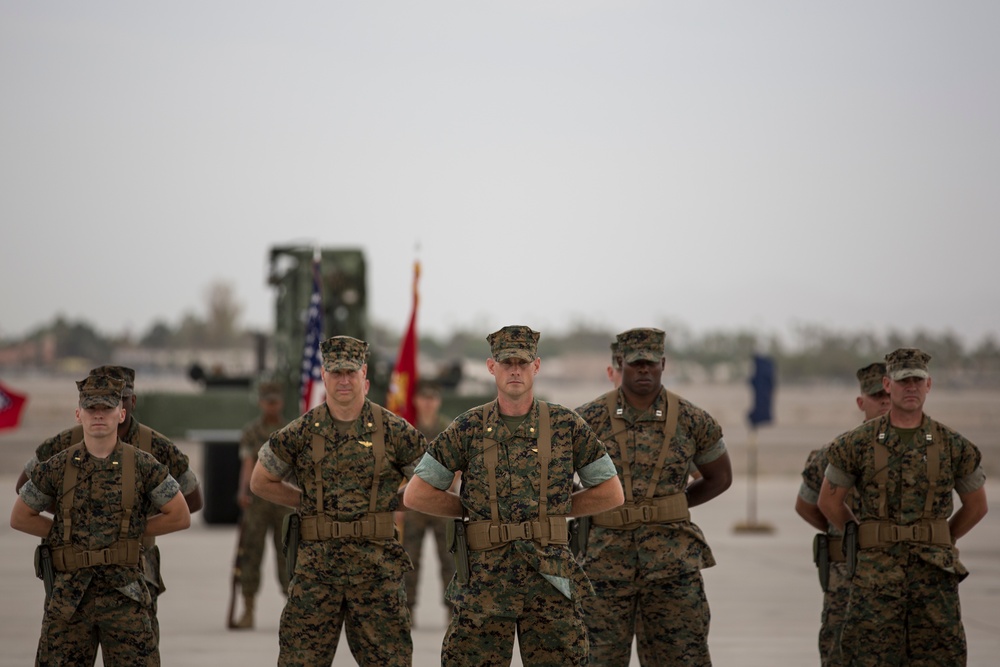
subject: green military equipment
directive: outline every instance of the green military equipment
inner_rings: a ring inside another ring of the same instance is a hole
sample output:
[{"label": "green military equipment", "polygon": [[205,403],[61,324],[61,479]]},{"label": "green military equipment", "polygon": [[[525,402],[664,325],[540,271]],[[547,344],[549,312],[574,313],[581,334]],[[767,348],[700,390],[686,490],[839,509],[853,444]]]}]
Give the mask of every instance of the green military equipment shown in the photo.
[{"label": "green military equipment", "polygon": [[47,544],[43,543],[36,548],[34,557],[35,571],[37,577],[43,581],[45,593],[45,598],[47,603],[51,596],[54,580],[54,572],[50,547]]},{"label": "green military equipment", "polygon": [[[203,490],[204,500],[203,519],[210,524],[237,524],[240,512],[237,502],[240,465],[238,446],[241,427],[256,417],[258,397],[256,386],[263,381],[281,384],[286,422],[300,415],[300,385],[308,311],[313,293],[314,259],[318,259],[323,337],[346,335],[365,341],[369,335],[366,260],[361,248],[320,248],[292,243],[272,246],[268,254],[266,281],[274,290],[273,329],[256,335],[254,347],[257,368],[253,374],[231,374],[192,364],[188,376],[202,388],[196,391],[152,391],[139,393],[137,411],[143,423],[171,438],[199,441],[204,444]],[[453,360],[439,379],[443,390],[441,413],[458,414],[484,402],[490,397],[455,391],[462,378],[462,360]],[[368,397],[374,402],[384,406],[392,370],[392,362],[375,349],[369,351],[367,378],[370,382]]]},{"label": "green military equipment", "polygon": [[853,577],[856,571],[858,544],[858,524],[854,521],[848,521],[845,526],[843,544],[844,555],[846,560],[848,577]]},{"label": "green military equipment", "polygon": [[813,546],[813,558],[818,570],[819,581],[823,592],[826,593],[829,587],[830,565],[829,538],[825,533],[819,533],[814,537]]},{"label": "green military equipment", "polygon": [[283,538],[282,542],[286,559],[286,570],[290,581],[294,574],[301,531],[301,517],[296,513],[290,513],[285,516],[283,520]]},{"label": "green military equipment", "polygon": [[466,519],[454,519],[446,524],[446,542],[448,545],[449,552],[453,554],[456,568],[456,575],[457,581],[461,584],[467,584],[469,581],[469,574],[468,545],[466,531]]},{"label": "green military equipment", "polygon": [[575,518],[570,521],[569,531],[570,535],[569,540],[569,546],[574,556],[579,560],[586,556],[587,546],[591,524],[591,520],[589,516]]}]

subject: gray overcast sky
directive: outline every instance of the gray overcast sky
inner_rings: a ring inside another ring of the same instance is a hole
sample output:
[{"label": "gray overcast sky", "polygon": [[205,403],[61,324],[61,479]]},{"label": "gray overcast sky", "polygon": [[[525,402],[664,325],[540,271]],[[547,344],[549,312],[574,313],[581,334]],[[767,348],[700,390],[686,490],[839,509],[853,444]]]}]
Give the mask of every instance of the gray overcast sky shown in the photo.
[{"label": "gray overcast sky", "polygon": [[582,321],[616,330],[674,321],[699,330],[743,327],[781,333],[802,322],[842,329],[955,331],[971,344],[1000,331],[1000,224],[1000,3],[994,2],[506,2],[7,2],[0,3],[0,291],[0,336],[18,336],[60,314],[89,321],[102,331],[143,333],[156,318],[175,325],[185,311],[203,313],[207,286],[220,280],[233,284],[247,325],[270,327],[273,295],[265,283],[266,253],[272,244],[299,241],[366,250],[372,320],[403,329],[409,315],[412,266],[418,244],[422,264],[420,330],[441,335],[459,326],[488,332],[511,322],[561,332]]}]

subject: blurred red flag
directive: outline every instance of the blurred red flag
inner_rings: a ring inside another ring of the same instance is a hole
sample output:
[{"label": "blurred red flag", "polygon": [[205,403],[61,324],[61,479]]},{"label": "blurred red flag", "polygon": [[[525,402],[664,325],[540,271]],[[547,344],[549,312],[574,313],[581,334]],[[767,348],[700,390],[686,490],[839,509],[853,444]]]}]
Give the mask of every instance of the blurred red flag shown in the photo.
[{"label": "blurred red flag", "polygon": [[417,379],[417,337],[416,328],[418,297],[418,282],[420,271],[420,265],[418,261],[414,263],[413,296],[412,309],[408,327],[401,342],[399,351],[391,377],[386,406],[389,410],[402,417],[412,424],[416,423],[416,412],[414,402],[415,391]]},{"label": "blurred red flag", "polygon": [[0,429],[14,429],[18,427],[23,408],[27,401],[27,396],[19,394],[0,383]]}]

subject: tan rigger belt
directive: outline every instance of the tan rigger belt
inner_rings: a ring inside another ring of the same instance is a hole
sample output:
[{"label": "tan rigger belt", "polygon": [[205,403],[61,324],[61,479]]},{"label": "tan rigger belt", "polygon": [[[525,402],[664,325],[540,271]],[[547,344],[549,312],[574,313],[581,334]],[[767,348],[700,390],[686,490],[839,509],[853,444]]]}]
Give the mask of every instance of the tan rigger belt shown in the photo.
[{"label": "tan rigger belt", "polygon": [[933,520],[922,520],[916,523],[908,525],[898,525],[887,522],[871,521],[862,522],[858,529],[858,543],[860,548],[865,549],[890,546],[895,543],[904,542],[952,545],[949,525],[946,519],[935,519]]},{"label": "tan rigger belt", "polygon": [[469,549],[476,551],[490,550],[517,540],[532,540],[544,546],[548,544],[567,545],[569,541],[568,524],[564,515],[550,515],[543,521],[534,521],[515,524],[496,524],[491,521],[473,521],[466,524],[466,535]]},{"label": "tan rigger belt", "polygon": [[83,568],[104,565],[120,565],[130,567],[136,567],[139,561],[140,541],[135,539],[115,541],[109,548],[96,550],[84,551],[75,550],[71,545],[52,549],[52,561],[54,570],[62,572],[71,572]]},{"label": "tan rigger belt", "polygon": [[327,516],[306,516],[301,518],[301,540],[306,541],[323,541],[342,538],[362,538],[387,539],[395,537],[395,524],[392,512],[370,513],[360,520],[348,522],[333,521]]},{"label": "tan rigger belt", "polygon": [[642,524],[657,523],[669,523],[691,519],[686,494],[682,492],[674,494],[642,500],[639,504],[627,503],[622,506],[593,516],[591,520],[594,526],[616,529],[633,529]]}]

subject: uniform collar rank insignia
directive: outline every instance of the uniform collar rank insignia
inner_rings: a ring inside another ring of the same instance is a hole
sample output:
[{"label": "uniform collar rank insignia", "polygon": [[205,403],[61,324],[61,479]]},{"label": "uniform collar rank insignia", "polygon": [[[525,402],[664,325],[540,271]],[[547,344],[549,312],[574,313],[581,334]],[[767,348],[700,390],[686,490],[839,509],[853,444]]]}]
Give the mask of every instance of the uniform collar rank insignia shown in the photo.
[{"label": "uniform collar rank insignia", "polygon": [[658,417],[662,417],[663,414],[661,410],[656,410],[655,412],[655,416]]},{"label": "uniform collar rank insignia", "polygon": [[620,408],[620,407],[616,409],[616,416],[620,416],[619,417],[623,415],[623,408]]},{"label": "uniform collar rank insignia", "polygon": [[372,446],[372,442],[359,440],[358,443],[363,446],[367,448]]},{"label": "uniform collar rank insignia", "polygon": [[932,442],[932,436],[930,433],[926,433],[928,434],[925,434],[925,438],[928,443]]},{"label": "uniform collar rank insignia", "polygon": [[885,439],[886,434],[884,432],[880,432],[878,435],[877,439],[880,441],[884,441]]}]

